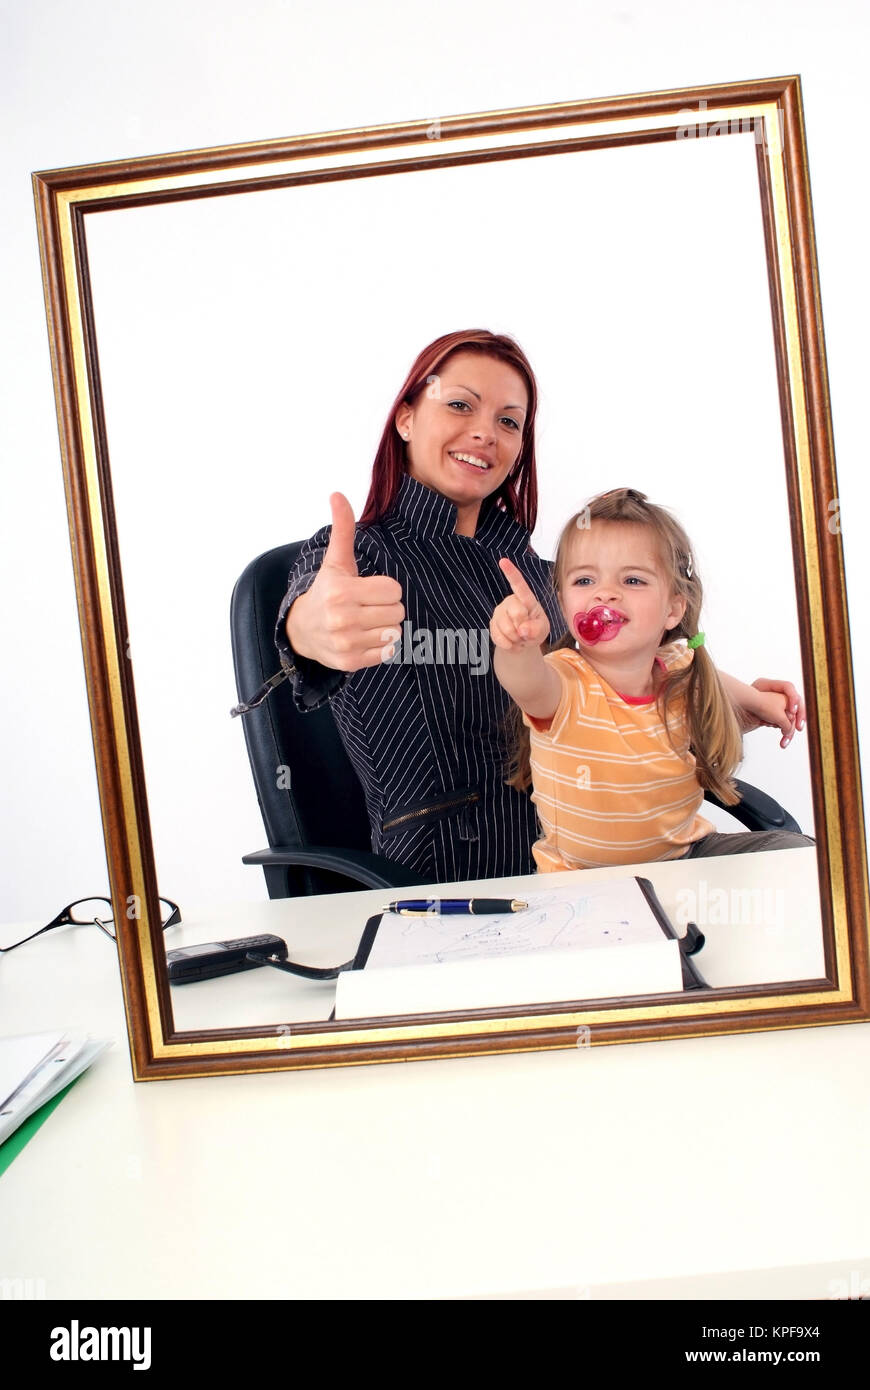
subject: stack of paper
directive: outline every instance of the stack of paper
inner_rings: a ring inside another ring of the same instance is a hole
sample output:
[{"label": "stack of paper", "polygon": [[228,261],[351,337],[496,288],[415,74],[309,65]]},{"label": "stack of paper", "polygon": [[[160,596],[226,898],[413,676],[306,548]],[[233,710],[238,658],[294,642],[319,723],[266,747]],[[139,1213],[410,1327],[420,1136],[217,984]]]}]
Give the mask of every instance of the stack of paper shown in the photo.
[{"label": "stack of paper", "polygon": [[94,1039],[61,1031],[56,1032],[0,1038],[0,1144],[34,1112],[80,1075],[109,1043],[108,1039]]}]

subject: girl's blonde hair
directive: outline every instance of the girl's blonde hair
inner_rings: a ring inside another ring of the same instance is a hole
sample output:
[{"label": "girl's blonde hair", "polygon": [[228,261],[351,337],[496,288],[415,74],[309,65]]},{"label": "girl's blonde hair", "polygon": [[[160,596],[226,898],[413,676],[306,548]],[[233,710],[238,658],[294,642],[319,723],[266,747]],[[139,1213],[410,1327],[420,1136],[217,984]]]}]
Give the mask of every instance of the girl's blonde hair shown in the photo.
[{"label": "girl's blonde hair", "polygon": [[[696,759],[696,774],[700,785],[729,806],[741,800],[733,782],[733,773],[742,759],[742,738],[735,713],[705,645],[694,649],[694,660],[686,667],[666,672],[656,700],[671,742],[674,718],[684,701],[689,745]],[[654,534],[664,573],[671,579],[674,594],[686,599],[686,608],[681,622],[665,634],[664,641],[693,637],[697,633],[703,599],[703,589],[686,532],[669,511],[648,502],[645,495],[633,489],[619,489],[594,497],[564,528],[557,547],[553,573],[554,590],[559,595],[578,531],[586,530],[595,520],[646,526]],[[510,771],[510,784],[522,790],[530,787],[529,733],[515,709],[512,733],[515,752]],[[549,647],[551,651],[574,646],[574,635],[570,632]]]}]

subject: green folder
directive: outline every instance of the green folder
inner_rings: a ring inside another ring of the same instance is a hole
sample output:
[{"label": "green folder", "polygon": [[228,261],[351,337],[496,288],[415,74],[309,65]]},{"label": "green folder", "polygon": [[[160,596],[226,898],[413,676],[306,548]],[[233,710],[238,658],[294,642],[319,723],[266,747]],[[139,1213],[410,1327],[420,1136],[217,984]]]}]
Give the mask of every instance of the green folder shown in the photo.
[{"label": "green folder", "polygon": [[2,1175],[36,1132],[77,1082],[77,1077],[37,1110],[14,1131],[0,1146],[0,1175]]}]

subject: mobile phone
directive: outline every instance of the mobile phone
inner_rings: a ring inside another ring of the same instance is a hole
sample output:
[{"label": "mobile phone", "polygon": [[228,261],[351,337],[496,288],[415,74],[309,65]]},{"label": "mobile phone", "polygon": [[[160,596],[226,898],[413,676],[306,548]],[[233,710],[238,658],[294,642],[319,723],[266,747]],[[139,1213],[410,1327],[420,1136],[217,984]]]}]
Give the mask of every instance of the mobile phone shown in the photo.
[{"label": "mobile phone", "polygon": [[286,942],[275,935],[265,934],[256,936],[226,941],[197,944],[167,952],[168,975],[171,984],[184,984],[213,978],[255,968],[264,963],[248,960],[246,955],[252,951],[286,960],[288,952]]}]

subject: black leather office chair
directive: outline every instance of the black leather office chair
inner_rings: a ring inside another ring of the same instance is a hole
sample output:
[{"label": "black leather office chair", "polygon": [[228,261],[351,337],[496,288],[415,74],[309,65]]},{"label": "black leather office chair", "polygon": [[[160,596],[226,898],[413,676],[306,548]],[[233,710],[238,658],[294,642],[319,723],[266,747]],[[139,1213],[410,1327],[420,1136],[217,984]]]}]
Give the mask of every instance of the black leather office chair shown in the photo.
[{"label": "black leather office chair", "polygon": [[[346,754],[328,706],[302,715],[294,707],[289,680],[283,682],[259,705],[241,718],[258,798],[270,848],[243,856],[244,863],[263,865],[270,898],[343,891],[363,887],[402,887],[420,880],[410,870],[371,851],[370,831],[362,789]],[[235,586],[231,603],[231,634],[236,680],[240,701],[250,699],[280,668],[274,641],[275,620],[290,572],[304,542],[296,542],[264,552],[247,567]],[[737,780],[741,803],[725,809],[750,830],[800,830],[796,822],[775,800],[750,785]],[[722,803],[708,792],[706,800],[721,807]]]}]

